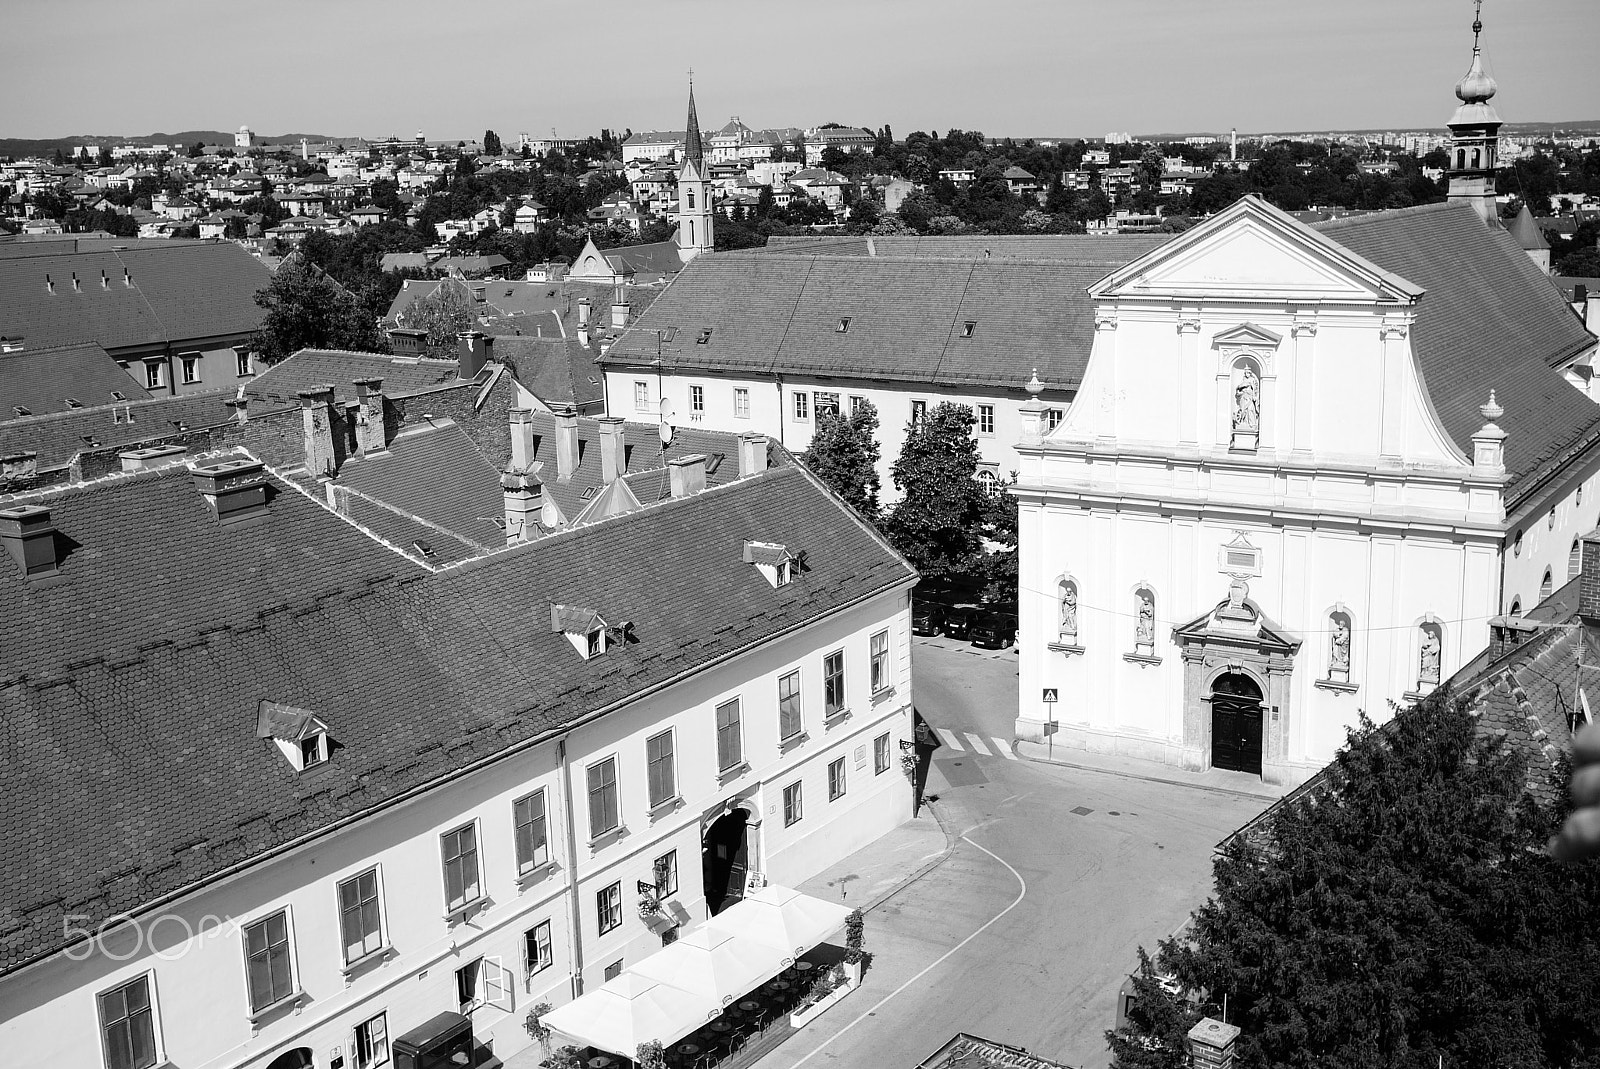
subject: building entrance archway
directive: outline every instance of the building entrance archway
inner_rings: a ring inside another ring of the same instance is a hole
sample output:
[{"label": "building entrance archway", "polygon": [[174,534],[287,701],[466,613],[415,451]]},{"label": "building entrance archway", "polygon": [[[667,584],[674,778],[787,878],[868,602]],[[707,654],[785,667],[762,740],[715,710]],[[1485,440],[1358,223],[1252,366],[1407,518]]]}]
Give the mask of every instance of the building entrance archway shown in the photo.
[{"label": "building entrance archway", "polygon": [[286,1051],[271,1062],[268,1069],[311,1069],[314,1065],[314,1057],[310,1048],[300,1047]]},{"label": "building entrance archway", "polygon": [[1211,701],[1212,726],[1211,739],[1211,763],[1213,767],[1261,775],[1262,769],[1263,708],[1261,689],[1252,678],[1241,672],[1227,672],[1217,677],[1212,686]]},{"label": "building entrance archway", "polygon": [[728,811],[711,823],[704,834],[702,846],[702,866],[704,891],[709,915],[714,915],[743,898],[748,864],[749,842],[749,810],[738,806]]}]

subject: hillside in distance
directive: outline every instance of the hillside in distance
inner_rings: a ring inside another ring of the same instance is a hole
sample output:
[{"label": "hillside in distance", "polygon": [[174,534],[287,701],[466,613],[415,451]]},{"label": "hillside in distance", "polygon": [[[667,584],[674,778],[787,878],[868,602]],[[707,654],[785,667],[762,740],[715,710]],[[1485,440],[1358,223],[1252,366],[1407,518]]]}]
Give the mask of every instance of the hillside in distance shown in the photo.
[{"label": "hillside in distance", "polygon": [[[69,155],[74,154],[80,146],[156,145],[187,146],[199,141],[207,145],[232,146],[234,135],[232,131],[188,130],[169,133],[160,132],[144,135],[92,135],[84,134],[45,139],[0,138],[0,155],[16,158],[52,155],[58,148]],[[358,138],[342,138],[312,133],[288,133],[277,135],[264,135],[257,133],[254,139],[256,145],[298,145],[302,138],[312,143],[335,142],[354,143]]]}]

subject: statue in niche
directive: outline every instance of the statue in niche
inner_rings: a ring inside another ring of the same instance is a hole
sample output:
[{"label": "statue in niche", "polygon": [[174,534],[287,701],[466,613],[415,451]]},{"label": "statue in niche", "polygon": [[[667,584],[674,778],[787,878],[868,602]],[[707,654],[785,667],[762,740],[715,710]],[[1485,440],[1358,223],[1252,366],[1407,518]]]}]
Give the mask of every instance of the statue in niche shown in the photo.
[{"label": "statue in niche", "polygon": [[1244,367],[1242,371],[1240,382],[1235,391],[1235,403],[1232,421],[1232,427],[1235,432],[1256,433],[1259,429],[1260,418],[1259,395],[1259,380],[1252,368]]},{"label": "statue in niche", "polygon": [[1136,645],[1146,650],[1153,648],[1154,640],[1154,610],[1153,597],[1148,591],[1140,590],[1137,595],[1138,601],[1138,618],[1136,628]]},{"label": "statue in niche", "polygon": [[1332,629],[1330,640],[1329,665],[1329,675],[1332,680],[1347,681],[1350,667],[1350,646],[1351,638],[1349,622],[1341,615],[1336,614],[1331,617]]},{"label": "statue in niche", "polygon": [[1075,584],[1068,582],[1061,585],[1060,611],[1060,634],[1064,637],[1075,637],[1078,630],[1077,614],[1078,610],[1078,594]]},{"label": "statue in niche", "polygon": [[1433,628],[1425,626],[1422,629],[1422,638],[1419,661],[1419,685],[1437,684],[1440,680],[1440,670],[1441,648],[1438,636]]}]

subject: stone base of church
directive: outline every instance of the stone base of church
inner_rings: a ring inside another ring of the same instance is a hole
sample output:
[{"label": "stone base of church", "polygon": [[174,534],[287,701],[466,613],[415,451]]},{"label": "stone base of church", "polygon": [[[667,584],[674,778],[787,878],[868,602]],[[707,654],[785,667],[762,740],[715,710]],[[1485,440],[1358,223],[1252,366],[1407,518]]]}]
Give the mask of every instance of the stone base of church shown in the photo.
[{"label": "stone base of church", "polygon": [[[1209,749],[1148,737],[1094,729],[1085,725],[1059,724],[1054,736],[1045,735],[1045,721],[1019,717],[1013,723],[1017,740],[1043,746],[1050,745],[1058,755],[1064,757],[1073,751],[1135,759],[1199,774],[1213,769]],[[1298,786],[1317,772],[1321,766],[1279,761],[1263,760],[1261,779],[1263,783],[1290,789]]]}]

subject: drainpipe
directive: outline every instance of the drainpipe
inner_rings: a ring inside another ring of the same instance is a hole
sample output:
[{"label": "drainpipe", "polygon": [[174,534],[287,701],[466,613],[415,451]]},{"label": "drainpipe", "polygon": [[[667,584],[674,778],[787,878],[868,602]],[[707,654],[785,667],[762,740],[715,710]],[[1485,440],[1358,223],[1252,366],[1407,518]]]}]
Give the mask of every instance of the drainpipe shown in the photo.
[{"label": "drainpipe", "polygon": [[786,425],[784,397],[784,387],[780,374],[774,373],[775,386],[778,394],[777,421],[779,429],[779,443],[786,448],[785,434],[784,429]]},{"label": "drainpipe", "polygon": [[577,862],[575,824],[566,737],[557,740],[557,753],[561,784],[566,848],[568,859],[567,874],[568,907],[565,912],[568,938],[572,961],[571,978],[571,997],[575,999],[583,994],[583,961],[581,927],[579,919],[580,901],[577,882]]}]

